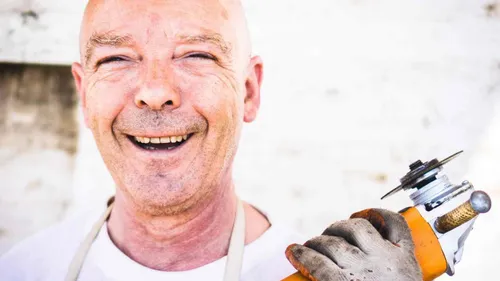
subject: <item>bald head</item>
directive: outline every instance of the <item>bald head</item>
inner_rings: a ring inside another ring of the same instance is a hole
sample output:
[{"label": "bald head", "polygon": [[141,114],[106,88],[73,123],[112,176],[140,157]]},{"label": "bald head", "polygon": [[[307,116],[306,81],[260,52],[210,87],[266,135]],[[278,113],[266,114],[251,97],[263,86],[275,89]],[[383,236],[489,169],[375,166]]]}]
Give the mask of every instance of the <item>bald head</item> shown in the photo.
[{"label": "bald head", "polygon": [[101,155],[118,187],[117,191],[132,197],[135,203],[152,212],[165,212],[172,205],[172,212],[191,207],[195,203],[210,198],[209,194],[222,194],[221,188],[231,189],[231,167],[243,123],[254,121],[259,107],[263,64],[259,56],[251,56],[249,34],[241,3],[236,0],[90,0],[86,9],[81,30],[81,63],[73,63],[72,70],[80,96],[86,124],[92,131]]},{"label": "bald head", "polygon": [[[246,19],[242,5],[239,0],[208,0],[204,1],[192,0],[150,0],[138,1],[116,0],[90,0],[86,7],[82,23],[80,37],[80,51],[82,64],[87,64],[93,57],[96,47],[102,46],[107,47],[118,47],[130,45],[139,41],[146,42],[161,42],[162,47],[168,45],[167,41],[172,43],[184,40],[194,43],[201,43],[205,42],[214,45],[236,62],[240,63],[247,62],[250,58],[251,46]],[[160,41],[159,34],[164,36]]]}]

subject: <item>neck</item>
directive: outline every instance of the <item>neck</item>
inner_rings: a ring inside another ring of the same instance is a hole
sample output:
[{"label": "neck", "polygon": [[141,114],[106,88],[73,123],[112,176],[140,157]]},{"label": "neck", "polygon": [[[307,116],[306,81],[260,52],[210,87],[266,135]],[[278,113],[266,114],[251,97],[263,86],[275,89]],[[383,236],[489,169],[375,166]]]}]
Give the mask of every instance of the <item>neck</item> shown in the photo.
[{"label": "neck", "polygon": [[[113,210],[108,222],[108,231],[113,242],[120,250],[136,262],[151,269],[167,271],[180,271],[193,269],[210,263],[225,256],[228,252],[229,242],[235,217],[238,200],[233,188],[229,188],[222,194],[218,194],[212,198],[196,205],[179,214],[164,216],[154,216],[139,212],[140,208],[135,208],[125,196],[117,190]],[[245,243],[247,244],[258,238],[269,226],[267,219],[248,204],[244,204],[246,231]]]}]

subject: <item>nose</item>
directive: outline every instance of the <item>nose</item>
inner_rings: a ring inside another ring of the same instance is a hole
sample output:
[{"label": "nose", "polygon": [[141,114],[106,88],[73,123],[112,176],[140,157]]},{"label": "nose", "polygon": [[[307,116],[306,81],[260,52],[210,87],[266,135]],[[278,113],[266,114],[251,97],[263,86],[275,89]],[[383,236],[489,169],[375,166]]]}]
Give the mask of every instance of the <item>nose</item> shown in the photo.
[{"label": "nose", "polygon": [[161,110],[165,107],[169,107],[170,109],[174,109],[179,107],[181,103],[181,98],[179,93],[174,89],[170,87],[163,85],[159,86],[154,87],[148,86],[143,87],[139,93],[135,97],[135,103],[137,107],[142,108],[148,107],[153,110]]},{"label": "nose", "polygon": [[180,106],[180,96],[176,93],[167,93],[161,89],[148,89],[143,91],[135,97],[135,102],[136,106],[140,108],[148,107],[154,110],[161,110],[165,106],[169,106],[172,110]]}]

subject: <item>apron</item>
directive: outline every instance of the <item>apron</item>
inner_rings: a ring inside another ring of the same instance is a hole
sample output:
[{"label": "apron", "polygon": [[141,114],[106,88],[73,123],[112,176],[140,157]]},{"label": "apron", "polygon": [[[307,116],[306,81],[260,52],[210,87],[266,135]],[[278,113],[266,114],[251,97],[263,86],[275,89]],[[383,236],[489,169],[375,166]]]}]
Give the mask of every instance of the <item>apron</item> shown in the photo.
[{"label": "apron", "polygon": [[[242,201],[238,200],[235,220],[234,222],[228,251],[224,277],[223,281],[235,281],[239,280],[242,264],[244,248],[245,230],[245,219]],[[98,220],[94,224],[92,228],[79,247],[71,262],[66,276],[65,281],[77,281],[81,269],[93,242],[109,217],[114,203],[114,196],[108,200],[108,207]]]}]

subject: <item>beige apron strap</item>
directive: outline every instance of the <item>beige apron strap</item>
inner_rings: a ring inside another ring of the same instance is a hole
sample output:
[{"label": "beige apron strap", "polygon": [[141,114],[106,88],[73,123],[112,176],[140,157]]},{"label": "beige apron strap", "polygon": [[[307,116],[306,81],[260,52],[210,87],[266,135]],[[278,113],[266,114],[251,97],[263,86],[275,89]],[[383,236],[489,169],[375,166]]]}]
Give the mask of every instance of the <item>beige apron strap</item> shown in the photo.
[{"label": "beige apron strap", "polygon": [[108,200],[108,206],[105,212],[101,216],[95,223],[90,231],[87,235],[84,240],[80,245],[70,265],[66,276],[65,281],[76,281],[77,279],[86,256],[92,244],[95,239],[108,218],[111,212],[113,206],[114,200],[114,196]]},{"label": "beige apron strap", "polygon": [[239,280],[241,272],[243,257],[245,242],[245,217],[244,210],[242,202],[238,200],[236,215],[230,240],[225,270],[224,281],[235,281]]}]

